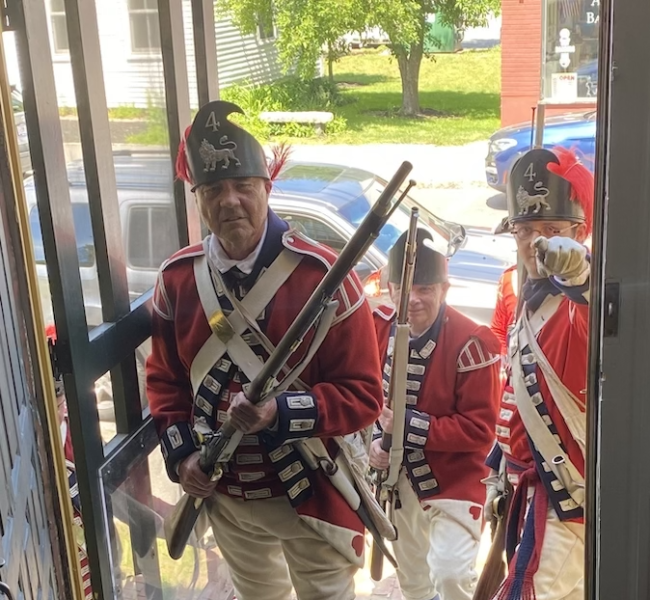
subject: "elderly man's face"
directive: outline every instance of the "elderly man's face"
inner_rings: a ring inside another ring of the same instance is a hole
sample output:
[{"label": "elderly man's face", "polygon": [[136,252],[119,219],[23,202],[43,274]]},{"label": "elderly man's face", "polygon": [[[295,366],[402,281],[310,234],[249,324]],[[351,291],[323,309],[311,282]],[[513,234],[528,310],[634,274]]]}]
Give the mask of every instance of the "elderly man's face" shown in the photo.
[{"label": "elderly man's face", "polygon": [[[411,335],[418,336],[427,331],[438,317],[441,307],[445,300],[450,284],[447,282],[422,285],[417,283],[412,286],[408,304],[408,322]],[[394,304],[397,308],[400,298],[400,284],[389,283],[389,293]]]},{"label": "elderly man's face", "polygon": [[268,209],[268,199],[271,189],[271,182],[261,178],[242,178],[226,179],[207,185],[202,185],[195,190],[199,211],[210,231],[214,233],[229,256],[234,259],[243,259],[251,253],[263,235]]}]

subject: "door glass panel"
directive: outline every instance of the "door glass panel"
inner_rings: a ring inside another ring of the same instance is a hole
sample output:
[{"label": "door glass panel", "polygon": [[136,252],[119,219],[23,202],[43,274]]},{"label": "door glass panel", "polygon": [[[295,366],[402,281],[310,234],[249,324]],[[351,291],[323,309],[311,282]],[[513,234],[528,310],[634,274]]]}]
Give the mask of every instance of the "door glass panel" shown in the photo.
[{"label": "door glass panel", "polygon": [[164,536],[164,518],[168,516],[183,494],[180,486],[171,482],[168,477],[153,426],[149,425],[140,438],[135,438],[112,458],[101,471],[106,514],[111,516],[107,522],[107,537],[110,545],[111,567],[118,598],[144,597],[159,600],[185,600],[189,598],[231,598],[233,592],[227,568],[216,545],[209,524],[200,520],[181,558],[175,561],[169,557]]}]

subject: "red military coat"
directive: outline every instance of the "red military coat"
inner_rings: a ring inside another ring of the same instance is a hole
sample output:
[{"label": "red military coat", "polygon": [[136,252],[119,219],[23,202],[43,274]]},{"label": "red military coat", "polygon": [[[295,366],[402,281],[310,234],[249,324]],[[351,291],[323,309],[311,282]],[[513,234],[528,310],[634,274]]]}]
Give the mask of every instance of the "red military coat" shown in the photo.
[{"label": "red military coat", "polygon": [[497,299],[490,327],[498,339],[501,345],[501,354],[505,356],[507,353],[507,343],[509,330],[514,324],[517,305],[517,264],[504,271],[499,280],[497,290]]},{"label": "red military coat", "polygon": [[[480,481],[488,474],[485,457],[494,441],[494,428],[496,421],[501,387],[499,375],[500,369],[499,344],[493,333],[486,326],[480,326],[451,307],[446,306],[434,349],[424,373],[421,388],[414,409],[428,417],[429,427],[422,449],[427,463],[435,476],[438,485],[423,493],[416,492],[420,498],[444,498],[470,501],[482,505],[485,500],[485,485]],[[386,362],[391,325],[395,315],[394,309],[382,307],[374,312],[381,357]],[[409,412],[408,408],[405,440],[409,433]],[[405,441],[405,449],[410,447],[409,441]]]},{"label": "red military coat", "polygon": [[[553,316],[544,324],[537,338],[538,344],[554,370],[564,385],[579,399],[585,400],[587,378],[588,326],[588,305],[574,302],[565,295]],[[535,464],[526,430],[514,402],[512,385],[507,381],[497,425],[497,439],[507,461],[508,475],[516,485],[519,473]],[[538,369],[536,373],[539,389],[552,422],[569,457],[580,473],[584,477],[584,458],[577,443],[573,438],[562,416],[551,395],[543,373]],[[583,521],[580,516],[569,520]],[[510,359],[518,360],[518,354]]]},{"label": "red military coat", "polygon": [[[300,515],[318,529],[330,528],[340,541],[339,548],[346,545],[357,558],[363,554],[363,527],[360,520],[320,470],[312,471],[307,465],[297,466],[301,458],[288,442],[305,437],[320,437],[333,452],[336,447],[330,438],[356,432],[372,424],[381,412],[381,374],[371,313],[358,278],[351,273],[336,296],[340,304],[334,323],[321,346],[300,377],[311,388],[309,392],[285,393],[278,397],[278,429],[245,437],[229,463],[217,489],[222,493],[248,500],[283,495],[289,488],[277,475],[287,467],[300,470],[299,477],[309,477],[308,492],[296,498],[289,496]],[[200,404],[194,399],[189,376],[193,360],[210,335],[211,331],[200,302],[194,277],[193,264],[195,257],[203,255],[202,245],[195,245],[179,251],[161,269],[154,297],[152,352],[147,364],[147,389],[151,413],[161,439],[170,478],[177,481],[176,464],[196,450],[192,428],[198,416],[205,416],[205,400],[212,402],[213,429],[224,420],[230,397],[241,389],[240,372],[218,385],[224,389],[212,399],[206,391]],[[303,255],[302,261],[279,289],[258,322],[273,346],[278,343],[336,257],[332,251],[292,231],[283,231],[287,226],[270,211],[268,237],[276,237],[280,248]],[[294,365],[308,347],[308,338],[289,363]],[[292,427],[299,412],[300,428],[295,432]],[[270,250],[263,246],[259,260]]]}]

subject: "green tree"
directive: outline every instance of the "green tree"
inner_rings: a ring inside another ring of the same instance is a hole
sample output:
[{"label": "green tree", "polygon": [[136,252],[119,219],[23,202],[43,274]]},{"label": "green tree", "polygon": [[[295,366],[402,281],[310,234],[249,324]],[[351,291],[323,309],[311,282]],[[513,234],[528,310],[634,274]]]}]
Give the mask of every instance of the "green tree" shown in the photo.
[{"label": "green tree", "polygon": [[242,33],[253,34],[259,25],[268,30],[275,24],[278,32],[277,43],[279,55],[285,71],[293,70],[300,78],[309,79],[314,77],[316,65],[319,58],[324,55],[327,61],[330,80],[333,81],[333,64],[342,54],[344,49],[340,40],[345,33],[359,28],[363,21],[363,3],[357,0],[217,0],[217,14],[229,14]]},{"label": "green tree", "polygon": [[461,30],[467,27],[485,26],[489,14],[499,12],[500,0],[360,0],[365,4],[364,11],[367,26],[379,27],[387,34],[391,41],[391,50],[396,58],[400,72],[402,88],[402,100],[401,115],[414,116],[420,111],[419,94],[419,76],[422,59],[425,55],[424,42],[428,27],[427,17],[435,13],[437,19],[444,24],[454,26]]}]

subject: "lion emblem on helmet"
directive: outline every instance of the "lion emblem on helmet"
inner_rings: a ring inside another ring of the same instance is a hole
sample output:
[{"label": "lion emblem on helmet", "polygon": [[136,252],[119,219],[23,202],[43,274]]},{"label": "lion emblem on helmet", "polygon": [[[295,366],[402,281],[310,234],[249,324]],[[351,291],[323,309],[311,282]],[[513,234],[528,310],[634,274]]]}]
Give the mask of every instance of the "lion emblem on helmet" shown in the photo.
[{"label": "lion emblem on helmet", "polygon": [[543,186],[541,182],[539,182],[534,185],[535,194],[531,195],[523,186],[519,186],[516,196],[517,205],[520,207],[519,215],[530,214],[538,214],[543,208],[546,210],[552,210],[546,199],[549,194],[549,190]]},{"label": "lion emblem on helmet", "polygon": [[237,148],[236,143],[228,140],[227,136],[223,136],[219,141],[222,147],[217,148],[204,138],[202,141],[199,150],[200,156],[204,163],[204,172],[215,171],[218,163],[223,162],[222,169],[227,169],[230,165],[231,160],[237,166],[242,166],[234,152]]}]

